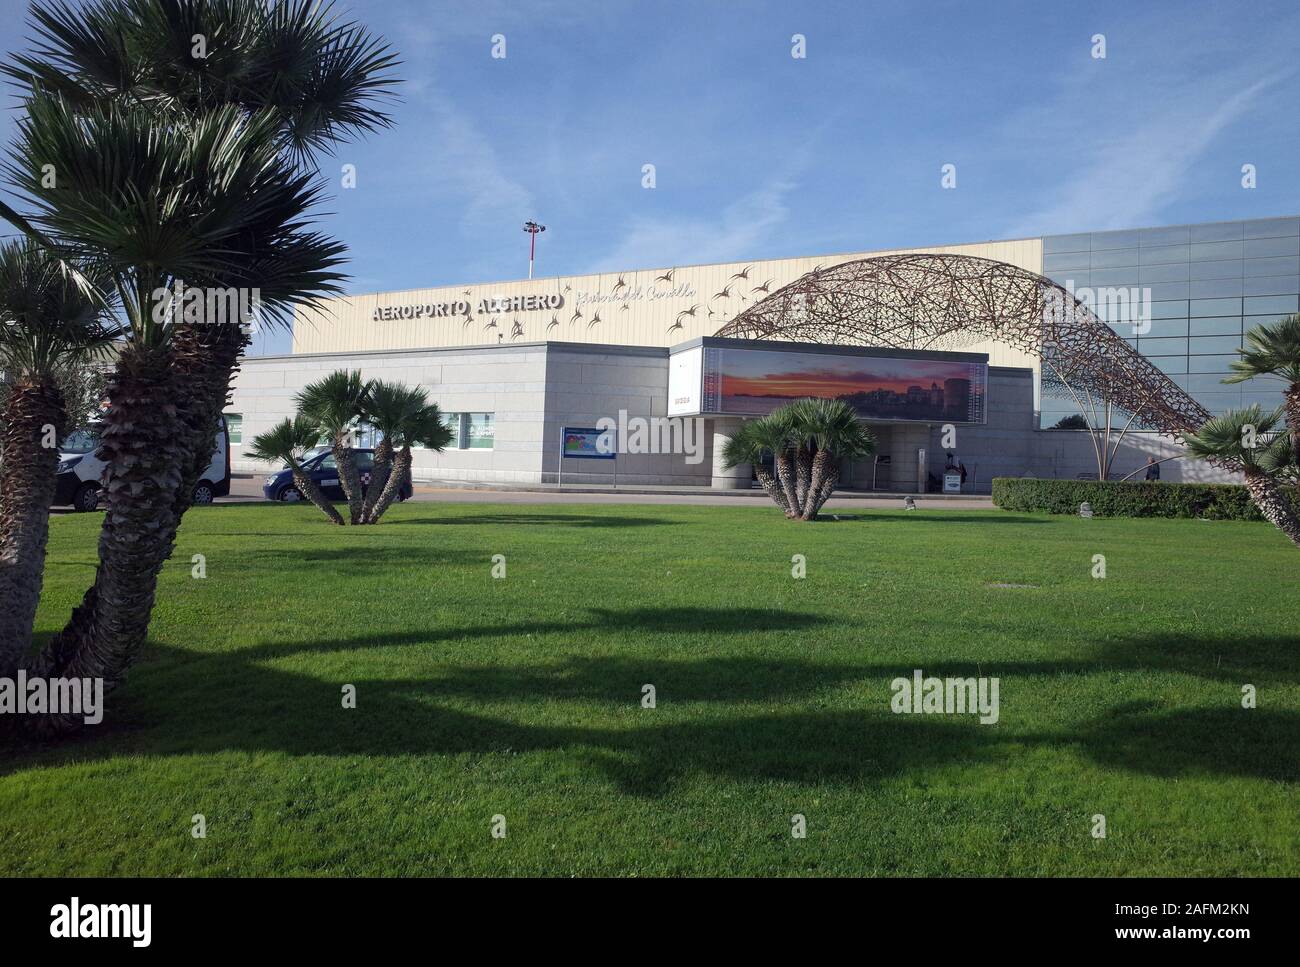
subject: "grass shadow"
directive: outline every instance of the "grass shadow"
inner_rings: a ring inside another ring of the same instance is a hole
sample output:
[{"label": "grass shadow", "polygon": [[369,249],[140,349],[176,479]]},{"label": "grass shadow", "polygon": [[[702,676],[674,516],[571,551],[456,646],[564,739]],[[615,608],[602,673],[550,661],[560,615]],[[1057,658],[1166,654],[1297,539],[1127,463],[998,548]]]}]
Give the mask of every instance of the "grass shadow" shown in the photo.
[{"label": "grass shadow", "polygon": [[916,522],[961,524],[974,526],[1012,524],[1048,524],[1053,523],[1050,517],[1031,517],[1018,515],[1002,516],[987,516],[977,511],[968,511],[953,513],[933,513],[927,511],[919,504],[916,512],[901,513],[902,507],[898,508],[900,513],[890,513],[871,517],[870,521],[883,523]]},{"label": "grass shadow", "polygon": [[[523,636],[615,627],[644,634],[742,634],[759,628],[801,631],[823,622],[820,616],[738,609],[592,609],[583,620],[459,628],[437,628],[295,642],[265,642],[250,648],[206,655],[155,644],[144,689],[116,694],[109,724],[51,748],[11,737],[1,774],[67,762],[104,761],[126,755],[189,755],[232,751],[340,756],[460,755],[567,750],[628,795],[655,797],[694,775],[711,774],[749,781],[855,782],[1004,755],[1003,745],[1076,747],[1102,765],[1164,777],[1215,774],[1300,782],[1295,736],[1300,734],[1300,714],[1289,711],[1225,709],[1166,709],[1152,703],[1117,706],[1075,732],[1030,734],[1002,725],[980,726],[969,716],[897,716],[890,713],[884,681],[906,671],[900,663],[829,664],[800,659],[749,658],[659,659],[650,639],[638,653],[498,665],[447,665],[448,650],[467,637]],[[986,674],[1032,676],[1194,667],[1233,681],[1280,665],[1292,671],[1295,659],[1278,655],[1281,639],[1253,640],[1234,669],[1202,667],[1219,641],[1180,642],[1174,650],[1143,638],[1105,644],[1091,659],[989,664]],[[277,667],[277,660],[396,645],[432,648],[427,673],[404,661],[408,677],[360,678],[341,671],[337,680]],[[779,704],[816,695],[854,681],[881,681],[879,701],[855,710],[781,709]],[[655,719],[656,712],[640,708],[641,686],[654,683],[660,703],[703,703],[705,709],[687,718]],[[929,675],[970,675],[973,661],[926,664]],[[639,718],[633,727],[595,725],[620,709]],[[342,709],[339,690],[345,681],[357,689],[358,708]],[[595,715],[582,709],[565,705],[602,705]]]},{"label": "grass shadow", "polygon": [[1195,775],[1229,775],[1292,783],[1300,782],[1300,713],[1288,710],[1234,708],[1160,709],[1120,707],[1101,719],[1080,738],[1084,752],[1101,764],[1165,778]]},{"label": "grass shadow", "polygon": [[564,525],[582,527],[612,527],[674,526],[679,522],[654,518],[619,516],[587,515],[568,513],[558,514],[501,514],[408,518],[399,517],[383,520],[379,526],[386,524],[402,526],[419,525],[480,525],[484,524],[521,525]]}]

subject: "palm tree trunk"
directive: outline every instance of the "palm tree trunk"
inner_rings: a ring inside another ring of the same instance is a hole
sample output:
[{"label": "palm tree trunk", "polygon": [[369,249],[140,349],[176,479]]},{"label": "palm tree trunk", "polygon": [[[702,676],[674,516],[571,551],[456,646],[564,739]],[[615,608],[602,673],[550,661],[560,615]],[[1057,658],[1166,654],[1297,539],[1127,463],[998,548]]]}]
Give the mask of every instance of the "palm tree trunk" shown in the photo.
[{"label": "palm tree trunk", "polygon": [[349,508],[349,524],[356,525],[362,523],[362,515],[364,498],[359,473],[356,467],[352,448],[337,440],[332,447],[341,483]]},{"label": "palm tree trunk", "polygon": [[796,501],[792,509],[795,516],[801,516],[805,503],[811,480],[813,456],[806,445],[801,444],[795,451],[795,475]]},{"label": "palm tree trunk", "polygon": [[[116,685],[139,654],[145,640],[155,596],[157,576],[171,551],[175,531],[173,510],[182,481],[182,468],[189,457],[183,421],[177,410],[171,353],[165,348],[128,344],[121,352],[108,394],[111,404],[103,419],[100,452],[109,469],[104,488],[106,511],[99,541],[99,561],[95,581],[66,627],[50,641],[36,662],[36,672],[46,677],[103,678],[105,694]],[[66,731],[81,727],[79,715],[62,719],[50,716],[37,726],[47,731]]]},{"label": "palm tree trunk", "polygon": [[324,513],[331,522],[344,527],[344,521],[334,506],[325,496],[317,484],[302,468],[296,461],[291,461],[290,466],[295,484],[300,493]]},{"label": "palm tree trunk", "polygon": [[800,510],[801,520],[814,520],[820,505],[818,498],[833,460],[831,452],[826,449],[819,449],[812,460],[808,490],[804,497],[804,502]]},{"label": "palm tree trunk", "polygon": [[784,510],[787,517],[793,517],[797,515],[798,502],[794,463],[789,451],[774,452],[774,463],[777,478],[780,483],[785,496]]},{"label": "palm tree trunk", "polygon": [[386,438],[381,440],[376,449],[370,484],[367,490],[362,512],[362,523],[366,524],[375,523],[374,509],[391,475],[393,456],[393,448],[391,442]]},{"label": "palm tree trunk", "polygon": [[1300,521],[1286,498],[1269,475],[1255,468],[1244,467],[1245,484],[1252,499],[1264,517],[1276,526],[1295,544],[1300,548]]},{"label": "palm tree trunk", "polygon": [[788,513],[789,509],[788,502],[781,486],[771,473],[760,463],[753,464],[755,476],[760,485],[777,506]]},{"label": "palm tree trunk", "polygon": [[410,446],[405,446],[395,454],[389,477],[382,493],[374,506],[369,522],[377,523],[388,507],[397,496],[410,470],[412,459]]},{"label": "palm tree trunk", "polygon": [[178,324],[172,336],[173,370],[177,384],[176,397],[179,414],[184,422],[188,455],[182,471],[182,482],[175,499],[172,539],[183,515],[191,504],[194,487],[211,462],[216,431],[229,397],[231,383],[238,369],[238,359],[250,340],[239,325]]},{"label": "palm tree trunk", "polygon": [[[18,381],[12,389],[0,429],[0,445],[5,458],[0,463],[0,603],[0,676],[11,677],[25,658],[31,642],[32,629],[41,591],[48,536],[49,507],[54,500],[59,447],[68,426],[62,395],[52,382]],[[53,446],[46,445],[52,436]]]},{"label": "palm tree trunk", "polygon": [[838,461],[834,461],[827,472],[816,497],[812,519],[816,520],[822,507],[832,494],[838,482],[840,475]]},{"label": "palm tree trunk", "polygon": [[[157,532],[149,536],[147,555],[165,560],[171,556],[181,518],[191,503],[194,486],[210,462],[215,434],[247,336],[238,325],[210,325],[176,324],[167,361],[167,381],[159,384],[158,393],[173,410],[178,423],[174,439],[180,446],[167,452],[174,454],[179,482],[170,496],[170,511]],[[102,567],[96,573],[95,585],[86,591],[81,605],[75,608],[63,631],[50,642],[37,664],[55,670],[73,661],[77,651],[94,647],[95,625],[103,608],[98,587],[102,574]],[[143,615],[142,644],[150,616]],[[156,572],[149,580],[150,601],[156,580]],[[109,400],[114,401],[114,387],[110,387]]]},{"label": "palm tree trunk", "polygon": [[1300,384],[1289,384],[1284,394],[1286,421],[1291,441],[1293,455],[1296,460],[1300,462]]}]

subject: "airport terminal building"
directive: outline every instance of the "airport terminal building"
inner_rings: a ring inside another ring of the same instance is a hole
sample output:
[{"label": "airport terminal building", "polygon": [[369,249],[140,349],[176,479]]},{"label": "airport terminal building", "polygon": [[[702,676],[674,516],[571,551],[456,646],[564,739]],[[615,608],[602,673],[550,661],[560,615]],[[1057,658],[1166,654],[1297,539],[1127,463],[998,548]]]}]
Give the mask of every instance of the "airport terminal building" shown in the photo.
[{"label": "airport terminal building", "polygon": [[[244,453],[254,436],[294,412],[293,396],[306,384],[339,367],[424,387],[448,415],[454,443],[442,452],[416,451],[412,469],[416,481],[521,484],[578,483],[749,487],[750,467],[724,468],[720,448],[742,422],[801,396],[833,396],[850,402],[878,437],[877,455],[842,466],[842,486],[896,492],[935,490],[951,454],[967,469],[963,492],[987,493],[993,476],[1095,477],[1097,462],[1089,433],[1053,427],[1080,410],[1079,394],[1059,391],[1058,365],[984,304],[976,282],[995,268],[1086,300],[1111,339],[1196,414],[1281,401],[1280,385],[1222,384],[1246,330],[1300,311],[1300,216],[1067,235],[918,249],[689,266],[398,291],[336,298],[295,318],[291,355],[245,358],[228,409],[235,471],[269,470]],[[901,302],[870,302],[831,283],[849,268],[875,283],[926,256],[980,270],[924,291],[912,284]],[[1126,434],[1112,469],[1115,477],[1181,451],[1170,432],[1136,431]],[[1165,480],[1225,480],[1223,473],[1196,461],[1175,458],[1163,466]],[[932,338],[931,317],[982,316],[963,338]],[[615,452],[594,445],[596,429],[617,425]],[[870,330],[836,325],[838,311],[858,321],[872,313]],[[1133,294],[1117,302],[1093,293]]]}]

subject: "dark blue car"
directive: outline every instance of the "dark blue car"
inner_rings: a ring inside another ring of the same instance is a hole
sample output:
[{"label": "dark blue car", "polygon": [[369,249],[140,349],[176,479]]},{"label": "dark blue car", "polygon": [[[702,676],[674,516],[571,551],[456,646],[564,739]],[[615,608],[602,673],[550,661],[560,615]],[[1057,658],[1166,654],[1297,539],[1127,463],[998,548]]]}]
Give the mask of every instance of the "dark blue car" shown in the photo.
[{"label": "dark blue car", "polygon": [[[328,448],[317,448],[306,454],[302,462],[303,469],[316,483],[327,498],[333,501],[346,500],[340,480],[334,456]],[[292,502],[304,499],[294,482],[292,471],[286,467],[268,475],[264,482],[263,493],[268,500]],[[368,488],[374,462],[374,451],[370,449],[353,449],[353,455],[364,489]],[[398,500],[404,501],[413,495],[412,484],[409,475],[398,492]]]}]

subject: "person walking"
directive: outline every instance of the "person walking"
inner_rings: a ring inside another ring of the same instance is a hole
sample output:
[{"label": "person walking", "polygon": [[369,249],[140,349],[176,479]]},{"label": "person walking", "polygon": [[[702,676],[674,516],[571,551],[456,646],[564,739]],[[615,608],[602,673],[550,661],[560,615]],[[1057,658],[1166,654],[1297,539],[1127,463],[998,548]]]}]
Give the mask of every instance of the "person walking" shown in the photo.
[{"label": "person walking", "polygon": [[1160,481],[1160,465],[1155,461],[1153,456],[1149,456],[1147,463],[1145,475],[1145,480],[1150,481]]}]

